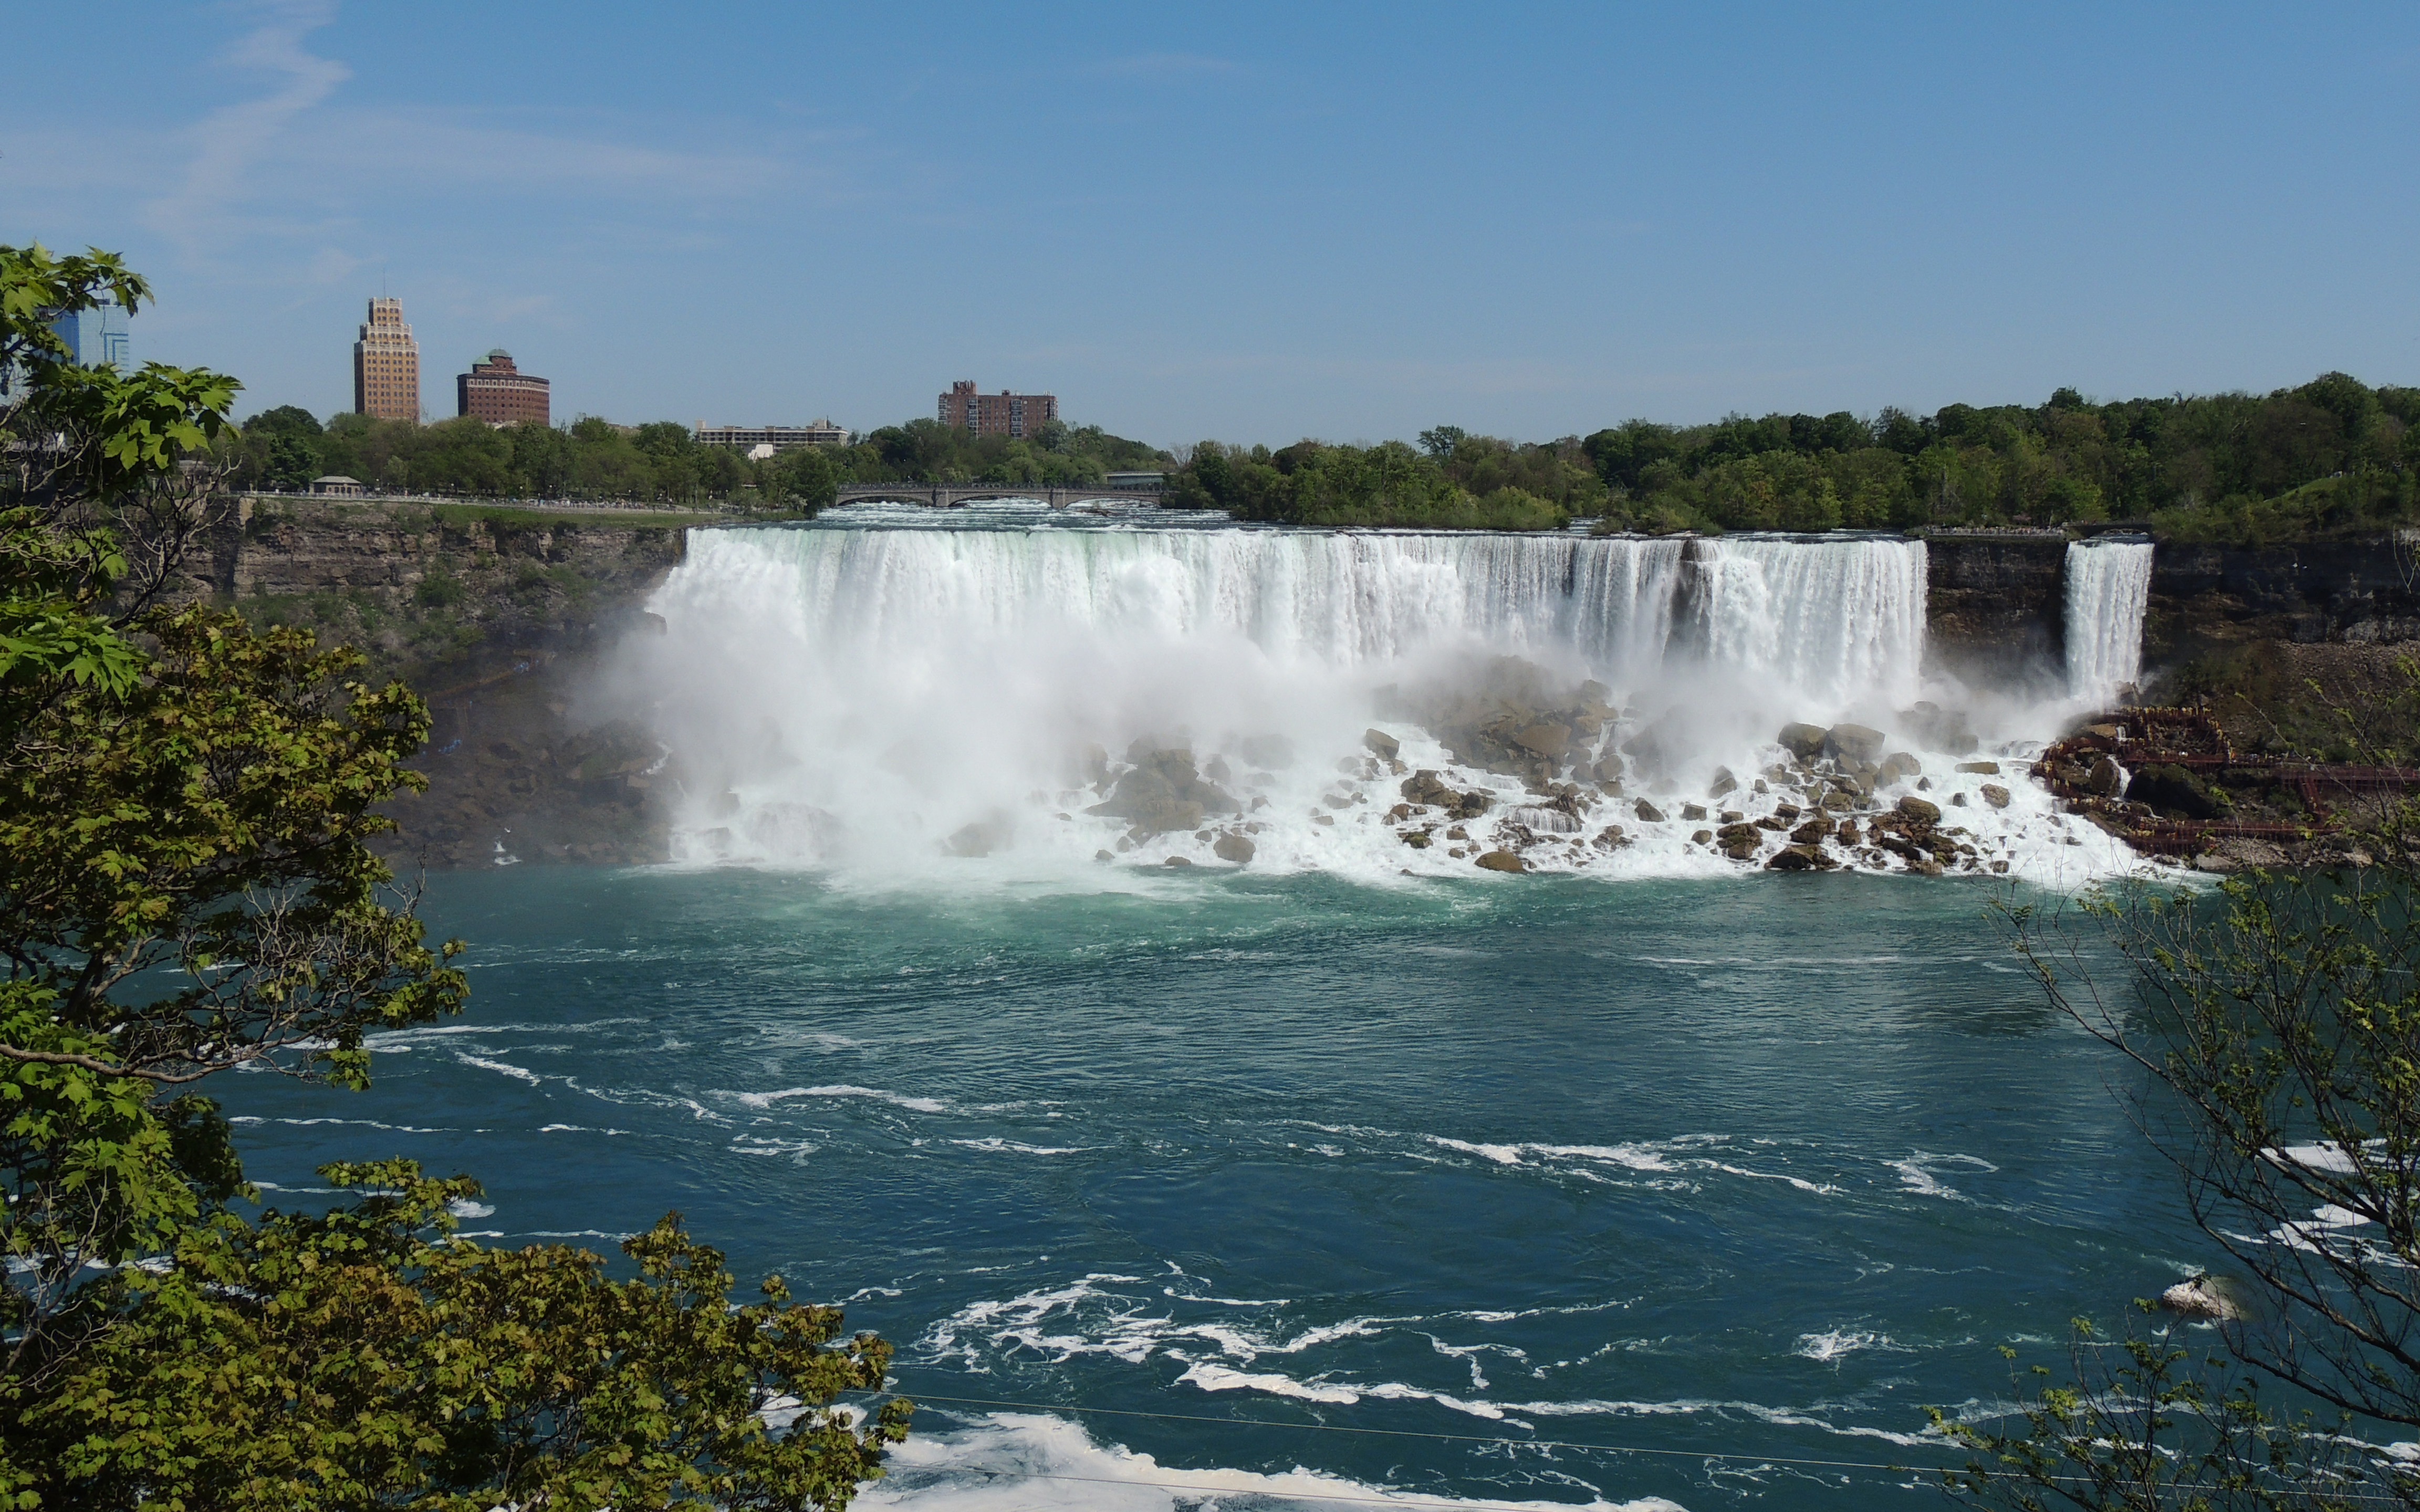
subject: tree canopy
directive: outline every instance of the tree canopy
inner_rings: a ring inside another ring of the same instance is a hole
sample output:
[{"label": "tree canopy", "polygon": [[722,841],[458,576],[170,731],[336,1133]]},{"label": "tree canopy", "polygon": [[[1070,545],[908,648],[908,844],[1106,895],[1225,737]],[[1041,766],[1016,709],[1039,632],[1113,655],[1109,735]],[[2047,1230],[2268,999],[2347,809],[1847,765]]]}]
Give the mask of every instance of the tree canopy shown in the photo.
[{"label": "tree canopy", "polygon": [[[597,1257],[559,1245],[490,1252],[454,1237],[445,1204],[478,1190],[468,1177],[431,1180],[408,1163],[329,1165],[331,1182],[365,1194],[350,1208],[255,1216],[231,1127],[200,1084],[238,1066],[350,1089],[369,1083],[368,1034],[460,1012],[468,994],[452,942],[436,948],[367,841],[391,826],[376,807],[422,780],[406,764],[428,733],[427,708],[404,687],[359,682],[360,656],[290,626],[261,631],[181,592],[181,553],[225,505],[217,448],[238,384],[208,369],[75,367],[46,324],[56,312],[147,300],[148,287],[112,255],[0,246],[0,1506],[14,1508],[385,1506],[484,1512],[492,1505],[839,1508],[907,1428],[904,1402],[860,1414],[832,1407],[837,1393],[882,1386],[889,1347],[866,1335],[841,1344],[837,1309],[792,1304],[775,1281],[759,1305],[729,1306],[730,1274],[671,1217],[623,1246],[638,1275],[615,1281]],[[308,438],[307,416],[271,413],[268,434]]]}]

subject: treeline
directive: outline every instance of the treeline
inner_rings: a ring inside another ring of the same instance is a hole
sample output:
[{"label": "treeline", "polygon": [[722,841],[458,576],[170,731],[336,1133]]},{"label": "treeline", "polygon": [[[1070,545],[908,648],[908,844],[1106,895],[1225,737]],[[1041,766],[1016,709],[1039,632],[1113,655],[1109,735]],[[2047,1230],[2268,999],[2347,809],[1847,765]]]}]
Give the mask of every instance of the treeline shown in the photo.
[{"label": "treeline", "polygon": [[668,421],[624,428],[589,416],[561,427],[527,424],[495,427],[468,417],[425,425],[339,412],[324,425],[305,410],[287,405],[251,418],[233,440],[236,486],[270,491],[301,491],[318,476],[344,475],[381,491],[490,498],[536,498],[727,505],[812,513],[830,503],[840,484],[852,481],[908,481],[1047,486],[1100,483],[1108,471],[1169,466],[1167,455],[1140,442],[1052,421],[1035,438],[976,437],[927,418],[876,429],[848,446],[796,448],[758,461],[731,447],[701,444],[689,427]]},{"label": "treeline", "polygon": [[1637,419],[1581,438],[1531,445],[1470,435],[1450,425],[1422,433],[1419,450],[1397,441],[1363,448],[1305,441],[1276,451],[1201,443],[1171,479],[1170,501],[1294,523],[1538,529],[1590,516],[1616,531],[1899,529],[2142,521],[2166,538],[2253,543],[2363,532],[2420,520],[2420,388],[2371,387],[2339,373],[2262,396],[2238,393],[2092,403],[2063,388],[2039,408],[1951,405],[1926,418],[1890,408],[1875,416],[1778,414],[1683,427]]},{"label": "treeline", "polygon": [[1470,435],[1449,425],[1422,433],[1420,451],[1398,440],[1364,447],[1305,440],[1279,450],[1200,442],[1171,479],[1166,502],[1178,507],[1225,510],[1242,518],[1310,525],[1373,525],[1461,529],[1530,530],[1560,528],[1575,517],[1601,513],[1610,493],[1581,442],[1575,439],[1539,445]]},{"label": "treeline", "polygon": [[2174,539],[2264,540],[2371,529],[2412,517],[2420,471],[2420,388],[2370,387],[2344,374],[2327,374],[2304,385],[2262,395],[2236,393],[2092,403],[2063,388],[2039,408],[1950,406],[1927,418],[1887,409],[1869,421],[1847,413],[1729,418],[1713,425],[1680,427],[1633,421],[1583,440],[1615,496],[1607,517],[1649,529],[1705,524],[1728,529],[2029,525],[2141,519]]}]

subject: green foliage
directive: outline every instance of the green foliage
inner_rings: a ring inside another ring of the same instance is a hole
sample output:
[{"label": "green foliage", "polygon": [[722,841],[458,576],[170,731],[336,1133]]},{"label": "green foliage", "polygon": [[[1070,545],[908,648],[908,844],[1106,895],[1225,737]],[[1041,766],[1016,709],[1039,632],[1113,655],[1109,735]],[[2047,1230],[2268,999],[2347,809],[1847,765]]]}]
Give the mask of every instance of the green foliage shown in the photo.
[{"label": "green foliage", "polygon": [[[2408,1345],[2420,1326],[2420,799],[2344,792],[2330,795],[2341,828],[2324,841],[2341,859],[2291,871],[2246,870],[2208,893],[2134,886],[2084,900],[2085,931],[2069,932],[2063,909],[2005,908],[2017,947],[2053,1005],[2131,1064],[2141,1087],[2132,1118],[2180,1174],[2188,1208],[2220,1265],[2225,1359],[2188,1368],[2172,1329],[2130,1335],[2118,1367],[2080,1360],[2071,1381],[2045,1384],[2018,1431],[1957,1435],[1985,1454],[1963,1481],[1968,1491],[2024,1507],[2323,1507],[2420,1503],[2420,1477],[2393,1459],[2362,1453],[2366,1442],[2420,1427],[2420,1366]],[[2339,1416],[2322,1431],[2264,1407],[2255,1391],[2266,1382]],[[2340,736],[2353,761],[2370,764],[2394,754],[2368,744],[2359,711],[2344,710]],[[2118,982],[2095,979],[2114,941],[2129,968]],[[2420,694],[2420,667],[2406,664],[2406,700]]]},{"label": "green foliage", "polygon": [[1947,406],[1928,419],[1887,409],[1869,422],[1847,413],[1732,416],[1712,424],[1682,427],[1637,420],[1590,435],[1581,444],[1613,494],[1606,528],[1792,529],[2073,524],[2119,517],[2149,520],[2164,538],[2251,544],[2376,531],[2420,514],[2420,389],[2371,388],[2343,374],[2327,374],[2299,388],[2256,396],[2239,393],[2093,404],[2064,387],[2040,408]]},{"label": "green foliage", "polygon": [[2114,1341],[2101,1338],[2088,1319],[2074,1320],[2068,1383],[2056,1383],[2043,1365],[2011,1381],[2024,1428],[1998,1432],[1929,1408],[1933,1431],[1977,1455],[1966,1467],[1944,1475],[1947,1488],[1977,1503],[2039,1512],[2060,1507],[2153,1512],[2214,1512],[2221,1507],[2263,1512],[2349,1512],[2360,1505],[2401,1502],[2399,1477],[2372,1471],[2336,1433],[2316,1428],[2307,1413],[2288,1417],[2264,1405],[2254,1384],[2234,1372],[2224,1355],[2187,1347],[2188,1329],[2178,1322],[2149,1323],[2150,1305],[2137,1303],[2145,1325]]},{"label": "green foliage", "polygon": [[496,428],[465,417],[425,425],[340,412],[323,429],[298,409],[283,407],[254,417],[226,449],[237,484],[247,488],[293,491],[324,474],[347,475],[379,489],[477,498],[534,498],[656,501],[695,509],[710,501],[812,515],[830,504],[845,481],[913,481],[1057,486],[1098,485],[1109,470],[1166,467],[1169,457],[1142,443],[1053,421],[1033,438],[979,437],[926,418],[877,430],[852,446],[794,448],[759,462],[729,447],[701,445],[688,427],[666,421],[622,428],[590,416],[560,428],[526,424]]},{"label": "green foliage", "polygon": [[1226,510],[1243,518],[1317,526],[1351,525],[1448,529],[1539,530],[1560,528],[1606,495],[1575,443],[1528,448],[1442,427],[1423,434],[1424,452],[1396,441],[1365,448],[1305,440],[1273,453],[1264,447],[1231,448],[1208,440],[1196,445],[1187,463],[1171,476],[1166,501],[1179,507]]},{"label": "green foliage", "polygon": [[[256,1226],[225,1222],[188,1228],[162,1265],[120,1271],[95,1286],[89,1305],[116,1319],[18,1420],[0,1457],[0,1486],[46,1508],[370,1506],[477,1512],[495,1506],[839,1508],[879,1469],[883,1446],[905,1437],[909,1408],[894,1399],[858,1424],[822,1406],[842,1392],[879,1390],[891,1357],[888,1345],[862,1334],[834,1349],[844,1320],[838,1308],[791,1304],[778,1279],[764,1283],[765,1302],[733,1306],[721,1255],[688,1237],[674,1215],[623,1244],[639,1276],[615,1282],[593,1254],[556,1244],[501,1253],[452,1239],[447,1202],[478,1195],[470,1180],[427,1180],[411,1162],[324,1168],[333,1184],[375,1190],[365,1201],[319,1216],[268,1212]],[[797,1416],[777,1432],[766,1419],[783,1405]]]},{"label": "green foliage", "polygon": [[[166,600],[181,550],[225,508],[211,471],[232,379],[153,366],[131,377],[58,363],[40,318],[60,301],[142,290],[112,259],[60,260],[0,246],[0,350],[22,358],[23,393],[0,417],[0,449],[23,462],[0,475],[0,1507],[28,1509],[384,1506],[481,1512],[497,1505],[840,1508],[906,1428],[904,1402],[857,1426],[827,1410],[836,1392],[880,1386],[889,1350],[866,1335],[840,1346],[836,1309],[789,1306],[775,1281],[762,1304],[733,1308],[720,1257],[667,1221],[624,1246],[639,1276],[614,1282],[595,1256],[559,1247],[497,1254],[450,1238],[443,1204],[477,1189],[466,1178],[429,1181],[409,1164],[328,1168],[333,1181],[372,1189],[366,1200],[320,1217],[271,1213],[247,1224],[228,1205],[252,1199],[227,1122],[194,1085],[230,1068],[266,1069],[347,1089],[368,1085],[367,1034],[459,1012],[468,990],[452,944],[434,949],[368,841],[392,826],[377,807],[423,780],[404,765],[427,739],[428,710],[402,684],[358,681],[359,654],[319,647],[317,633]],[[463,455],[496,459],[494,432],[430,426]],[[560,572],[530,559],[513,593],[565,594]],[[309,428],[284,415],[264,435],[309,441]],[[318,439],[353,444],[375,429],[341,423]]]}]

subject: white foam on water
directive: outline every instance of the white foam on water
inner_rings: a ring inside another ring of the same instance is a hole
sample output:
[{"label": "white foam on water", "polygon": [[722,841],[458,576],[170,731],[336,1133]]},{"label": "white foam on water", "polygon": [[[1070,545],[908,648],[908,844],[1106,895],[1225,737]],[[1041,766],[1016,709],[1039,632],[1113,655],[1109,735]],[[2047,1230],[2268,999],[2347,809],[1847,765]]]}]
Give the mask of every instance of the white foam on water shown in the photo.
[{"label": "white foam on water", "polygon": [[1584,1483],[1565,1477],[1558,1484],[1590,1494],[1587,1502],[1454,1497],[1360,1481],[1301,1465],[1278,1473],[1162,1464],[1156,1457],[1095,1440],[1078,1425],[1048,1414],[995,1412],[965,1427],[917,1433],[889,1454],[886,1477],[859,1492],[857,1506],[932,1512],[1156,1512],[1233,1507],[1333,1512],[1341,1504],[1471,1512],[1687,1512],[1681,1504],[1660,1497],[1613,1501]]},{"label": "white foam on water", "polygon": [[947,1143],[979,1150],[1019,1153],[1042,1156],[1052,1156],[1082,1152],[1096,1147],[1047,1147],[1027,1144],[995,1135],[977,1139],[953,1139]]},{"label": "white foam on water", "polygon": [[792,1099],[863,1099],[880,1102],[908,1110],[938,1114],[951,1111],[950,1105],[940,1100],[851,1085],[792,1088],[769,1092],[722,1094],[751,1108],[767,1109]]},{"label": "white foam on water", "polygon": [[480,1218],[492,1216],[496,1211],[493,1205],[477,1202],[463,1196],[448,1199],[447,1207],[449,1213],[456,1218]]},{"label": "white foam on water", "polygon": [[[1252,825],[1253,872],[1324,872],[1393,887],[1422,877],[1512,882],[1474,867],[1479,850],[1518,844],[1534,871],[1609,877],[1732,876],[1748,870],[1693,839],[1710,824],[1679,816],[1724,766],[1743,788],[1722,800],[1753,819],[1804,794],[1747,792],[1755,774],[1783,758],[1773,735],[1787,719],[1869,723],[1920,761],[1926,796],[1968,835],[1977,868],[2065,887],[2135,869],[2135,856],[2112,837],[2060,813],[2023,766],[2066,709],[2005,713],[2007,728],[1979,730],[2009,768],[2005,810],[1983,802],[1984,775],[1954,773],[1960,754],[1931,749],[1894,716],[1930,692],[1922,679],[1926,553],[1921,542],[1860,537],[1680,539],[1175,527],[1141,516],[1120,529],[1013,528],[750,528],[692,531],[687,555],[649,602],[669,632],[628,641],[614,687],[675,745],[682,776],[672,847],[676,863],[817,867],[839,887],[1111,892],[1183,898],[1234,869],[1214,854],[1217,832]],[[1673,736],[1663,775],[1644,781],[1667,820],[1639,819],[1632,798],[1584,793],[1579,816],[1550,812],[1512,778],[1461,769],[1430,731],[1388,714],[1388,687],[1465,686],[1489,656],[1525,657],[1562,688],[1594,676],[1626,707],[1602,742],[1611,751],[1661,718]],[[1124,839],[1128,821],[1085,811],[1108,795],[1078,753],[1097,744],[1118,770],[1133,741],[1187,747],[1246,811],[1194,831]],[[1339,772],[1373,724],[1400,742],[1399,761],[1495,799],[1468,840],[1411,848],[1388,820],[1403,777],[1377,767]],[[1591,844],[1607,825],[1622,825],[1627,844]]]},{"label": "white foam on water", "polygon": [[1792,1351],[1796,1355],[1822,1363],[1829,1364],[1859,1350],[1874,1349],[1895,1350],[1899,1348],[1886,1335],[1868,1330],[1838,1329],[1801,1336]]},{"label": "white foam on water", "polygon": [[490,1058],[457,1052],[455,1058],[461,1063],[500,1073],[527,1083],[534,1086],[541,1084],[542,1078],[537,1074],[522,1067]]}]

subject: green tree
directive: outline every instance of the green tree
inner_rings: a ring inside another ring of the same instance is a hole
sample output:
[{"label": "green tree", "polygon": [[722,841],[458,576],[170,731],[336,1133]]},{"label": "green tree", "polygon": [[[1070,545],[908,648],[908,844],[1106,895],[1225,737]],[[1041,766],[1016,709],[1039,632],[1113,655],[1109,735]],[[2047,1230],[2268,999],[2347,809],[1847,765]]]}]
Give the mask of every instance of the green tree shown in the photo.
[{"label": "green tree", "polygon": [[[2420,1428],[2420,801],[2346,795],[2339,865],[2232,875],[2211,895],[2133,887],[2086,901],[2080,916],[2020,905],[2005,910],[2014,939],[2048,1000],[2140,1073],[2133,1119],[2180,1175],[2188,1207],[2213,1256],[2224,1359],[2194,1365],[2170,1331],[2136,1329],[2122,1341],[2124,1369],[2097,1365],[2043,1385],[2018,1430],[1960,1432],[1984,1454],[1965,1481],[1969,1490],[2021,1506],[2149,1507],[2420,1505],[2420,1475],[2391,1458],[2361,1453],[2363,1443]],[[2337,1415],[2320,1426],[2264,1403],[2263,1385]],[[2358,760],[2392,754],[2366,748],[2355,710],[2338,721]],[[2404,715],[2420,710],[2420,662],[2405,666]],[[2128,965],[2120,976],[2095,967],[2114,941]]]},{"label": "green tree", "polygon": [[[558,1245],[497,1255],[450,1237],[442,1205],[476,1189],[465,1179],[430,1182],[407,1165],[328,1169],[371,1196],[334,1213],[241,1219],[233,1204],[253,1200],[226,1121],[198,1085],[233,1067],[268,1069],[345,1088],[367,1085],[366,1033],[458,1012],[466,993],[451,945],[434,949],[367,841],[390,825],[376,806],[421,780],[403,764],[426,739],[429,716],[408,689],[345,680],[362,658],[290,628],[255,634],[234,614],[170,602],[179,555],[212,517],[234,381],[206,370],[73,368],[43,326],[45,312],[149,297],[116,259],[0,246],[0,355],[15,371],[0,441],[15,464],[0,479],[0,1506],[29,1508],[393,1506],[466,1511],[497,1505],[840,1507],[906,1427],[903,1403],[856,1421],[829,1410],[836,1392],[880,1386],[889,1350],[866,1336],[837,1348],[838,1312],[790,1304],[773,1283],[763,1304],[731,1309],[720,1257],[666,1223],[625,1246],[640,1275],[613,1282],[595,1257]],[[342,427],[349,445],[408,439],[366,424]]]}]

